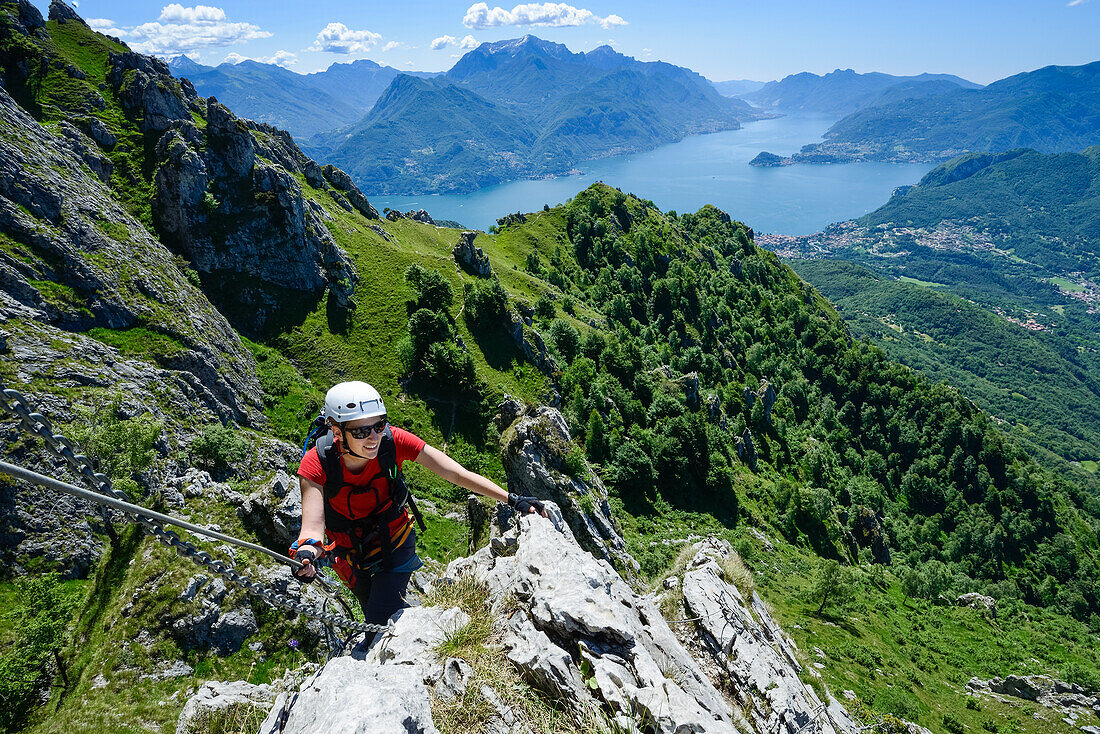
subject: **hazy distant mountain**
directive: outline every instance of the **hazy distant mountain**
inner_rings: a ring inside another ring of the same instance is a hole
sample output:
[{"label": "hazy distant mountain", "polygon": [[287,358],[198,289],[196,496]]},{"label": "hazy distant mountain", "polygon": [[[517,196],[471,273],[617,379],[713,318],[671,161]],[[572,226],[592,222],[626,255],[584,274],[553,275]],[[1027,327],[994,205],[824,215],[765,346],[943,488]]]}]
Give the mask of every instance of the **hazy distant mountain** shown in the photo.
[{"label": "hazy distant mountain", "polygon": [[214,67],[201,64],[193,60],[185,55],[181,54],[167,60],[169,68],[173,76],[180,77],[189,77],[193,74],[201,73],[213,70]]},{"label": "hazy distant mountain", "polygon": [[1077,151],[1100,142],[1100,61],[1081,66],[1052,66],[1002,79],[982,89],[957,89],[933,97],[909,98],[868,107],[839,120],[825,135],[826,142],[806,147],[792,158],[797,162],[829,162],[847,160],[940,161],[968,151],[992,152],[1025,146],[1046,153]]},{"label": "hazy distant mountain", "polygon": [[712,82],[712,84],[718,92],[724,96],[731,97],[742,97],[758,90],[762,88],[767,82],[748,80],[729,80],[720,82]]},{"label": "hazy distant mountain", "polygon": [[583,160],[648,149],[696,133],[738,128],[741,121],[761,117],[744,101],[722,97],[705,78],[690,70],[660,62],[640,62],[604,46],[587,53],[574,53],[564,46],[529,36],[518,39],[483,44],[463,57],[443,78],[419,84],[407,77],[398,76],[366,117],[350,128],[321,134],[304,143],[311,154],[346,169],[369,192],[415,193],[469,190],[508,179],[564,173]]},{"label": "hazy distant mountain", "polygon": [[[273,64],[266,64],[250,60],[235,64],[224,63],[216,67],[202,66],[183,55],[170,60],[169,65],[175,75],[188,77],[202,96],[213,96],[245,117],[286,129],[295,137],[301,139],[326,131],[350,125],[360,120],[371,108],[380,95],[400,72],[396,69],[367,60],[332,64],[327,70],[304,75]],[[410,72],[420,76],[435,76],[429,73]]]},{"label": "hazy distant mountain", "polygon": [[839,69],[822,76],[807,72],[787,76],[779,81],[769,82],[757,91],[743,95],[745,99],[761,107],[785,111],[810,111],[838,115],[846,115],[870,104],[883,92],[894,85],[903,84],[916,96],[921,94],[920,85],[926,83],[937,83],[931,89],[943,91],[943,82],[948,82],[958,88],[972,89],[980,86],[954,75],[938,74],[922,74],[914,76],[897,76],[876,72],[861,74],[849,69]]}]

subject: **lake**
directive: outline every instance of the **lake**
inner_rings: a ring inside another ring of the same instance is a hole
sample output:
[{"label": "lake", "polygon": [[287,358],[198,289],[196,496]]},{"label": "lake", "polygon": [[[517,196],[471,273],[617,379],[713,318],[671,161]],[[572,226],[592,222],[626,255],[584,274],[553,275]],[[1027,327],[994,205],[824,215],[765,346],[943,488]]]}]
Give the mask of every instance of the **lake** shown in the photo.
[{"label": "lake", "polygon": [[408,196],[367,196],[377,209],[426,209],[434,218],[455,220],[467,227],[485,230],[505,214],[518,211],[529,212],[566,201],[593,182],[600,181],[653,201],[664,211],[693,212],[709,202],[760,232],[800,235],[821,231],[826,225],[864,215],[885,203],[896,186],[915,183],[934,166],[926,164],[859,163],[758,168],[747,165],[763,149],[782,156],[798,152],[804,144],[818,142],[836,118],[801,113],[780,118],[747,123],[742,129],[696,136],[646,152],[581,163],[583,173],[553,179],[510,182],[467,194]]}]

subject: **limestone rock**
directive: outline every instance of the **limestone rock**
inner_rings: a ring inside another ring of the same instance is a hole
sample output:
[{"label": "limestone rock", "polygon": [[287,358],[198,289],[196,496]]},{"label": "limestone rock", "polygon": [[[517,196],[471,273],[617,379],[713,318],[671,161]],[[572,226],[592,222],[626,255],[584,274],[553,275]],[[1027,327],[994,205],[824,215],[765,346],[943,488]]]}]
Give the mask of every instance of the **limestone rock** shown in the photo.
[{"label": "limestone rock", "polygon": [[335,189],[339,190],[350,203],[368,219],[380,219],[378,212],[369,202],[347,173],[331,165],[324,165],[321,170],[324,177]]},{"label": "limestone rock", "polygon": [[340,656],[328,662],[316,677],[305,682],[297,693],[281,695],[259,729],[260,734],[313,734],[319,731],[339,733],[400,732],[415,732],[419,734],[436,734],[437,730],[431,718],[428,690],[416,666],[382,665]]},{"label": "limestone rock", "polygon": [[474,240],[478,233],[474,231],[465,231],[460,234],[459,241],[453,249],[453,256],[460,267],[468,273],[484,278],[489,278],[493,276],[493,271],[488,258],[480,248],[474,245]]},{"label": "limestone rock", "polygon": [[[795,647],[771,617],[759,596],[754,593],[751,600],[746,600],[737,587],[723,580],[720,561],[733,555],[733,548],[724,540],[709,539],[698,544],[696,554],[683,578],[682,589],[684,604],[689,616],[698,618],[699,638],[732,680],[741,706],[757,731],[796,734],[818,716],[818,710],[828,703],[820,701],[815,692],[797,676],[801,667],[795,655]],[[852,731],[856,728],[850,719],[838,721],[828,712],[819,721],[823,734]]]},{"label": "limestone rock", "polygon": [[750,429],[746,427],[741,436],[737,438],[736,444],[736,448],[739,458],[746,462],[755,471],[757,464],[757,454]]},{"label": "limestone rock", "polygon": [[238,509],[238,515],[250,529],[266,542],[276,547],[283,548],[289,547],[297,538],[301,523],[301,496],[299,483],[280,469],[265,489],[248,496]]},{"label": "limestone rock", "polygon": [[225,682],[210,681],[203,684],[196,694],[189,698],[183,709],[177,722],[176,734],[198,734],[211,730],[210,721],[212,717],[226,716],[232,709],[267,709],[275,699],[275,694],[269,685],[253,685],[243,681]]},{"label": "limestone rock", "polygon": [[959,595],[955,600],[956,606],[965,606],[986,611],[996,618],[997,614],[996,599],[974,592]]},{"label": "limestone rock", "polygon": [[52,0],[49,9],[49,20],[63,23],[71,21],[86,25],[85,21],[70,7],[62,0]]},{"label": "limestone rock", "polygon": [[524,412],[511,426],[505,429],[502,438],[502,458],[510,489],[517,494],[551,500],[560,507],[574,535],[585,549],[625,570],[635,568],[633,560],[625,551],[625,543],[613,519],[607,499],[607,491],[593,471],[585,464],[584,476],[571,476],[565,466],[565,458],[573,445],[568,426],[560,412],[554,408],[542,407]]},{"label": "limestone rock", "polygon": [[168,129],[173,122],[190,119],[189,99],[185,96],[186,88],[171,76],[166,63],[158,59],[131,52],[120,53],[108,52],[107,81],[114,89],[126,114],[132,119],[139,120],[144,132],[160,133]]},{"label": "limestone rock", "polygon": [[[241,120],[212,98],[208,101],[205,151],[198,131],[190,121],[175,124],[158,142],[153,212],[159,230],[167,242],[184,253],[195,269],[210,276],[211,283],[233,283],[233,288],[213,288],[211,292],[224,294],[218,303],[237,316],[239,329],[258,330],[292,292],[321,294],[328,287],[337,307],[348,308],[357,277],[349,258],[336,244],[325,225],[323,210],[314,207],[291,172],[318,171],[316,164],[304,156],[282,131]],[[267,163],[257,156],[259,151],[282,165]]]}]

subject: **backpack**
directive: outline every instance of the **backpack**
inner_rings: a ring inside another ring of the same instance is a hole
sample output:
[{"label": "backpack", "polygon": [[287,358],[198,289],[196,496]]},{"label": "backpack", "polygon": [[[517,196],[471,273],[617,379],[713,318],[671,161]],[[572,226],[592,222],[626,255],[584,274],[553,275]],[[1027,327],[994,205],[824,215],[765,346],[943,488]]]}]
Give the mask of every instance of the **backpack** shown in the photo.
[{"label": "backpack", "polygon": [[353,546],[350,553],[338,545],[333,554],[339,557],[350,555],[349,562],[365,560],[371,553],[366,552],[367,541],[376,539],[381,544],[382,568],[389,568],[394,543],[389,531],[389,524],[401,515],[404,507],[408,506],[421,532],[426,529],[422,516],[397,464],[396,446],[391,429],[388,425],[382,435],[377,458],[380,470],[361,491],[370,491],[369,486],[381,475],[387,479],[389,491],[389,506],[383,509],[378,508],[368,516],[353,520],[335,510],[332,502],[343,488],[343,469],[339,453],[335,448],[335,436],[320,416],[306,441],[303,457],[312,439],[326,478],[323,487],[326,529],[347,535]]}]

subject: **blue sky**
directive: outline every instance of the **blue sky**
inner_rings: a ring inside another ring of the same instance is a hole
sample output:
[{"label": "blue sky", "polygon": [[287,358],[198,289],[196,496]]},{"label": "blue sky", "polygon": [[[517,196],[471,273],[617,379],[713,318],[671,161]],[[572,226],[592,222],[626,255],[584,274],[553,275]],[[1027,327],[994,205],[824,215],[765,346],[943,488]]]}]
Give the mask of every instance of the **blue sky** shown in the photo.
[{"label": "blue sky", "polygon": [[[1079,65],[1100,59],[1100,0],[934,0],[822,1],[793,0],[708,2],[604,1],[565,3],[498,4],[425,0],[362,2],[317,0],[313,2],[209,0],[210,5],[112,0],[82,0],[76,10],[95,27],[120,36],[136,49],[164,56],[185,52],[205,64],[249,58],[277,63],[303,73],[322,70],[332,63],[364,58],[405,70],[444,71],[475,44],[533,34],[584,52],[604,43],[641,60],[663,60],[693,69],[716,81],[735,79],[771,80],[802,71],[824,73],[840,67],[899,74],[952,73],[983,83],[1050,64]],[[33,0],[44,13],[47,1]]]}]

